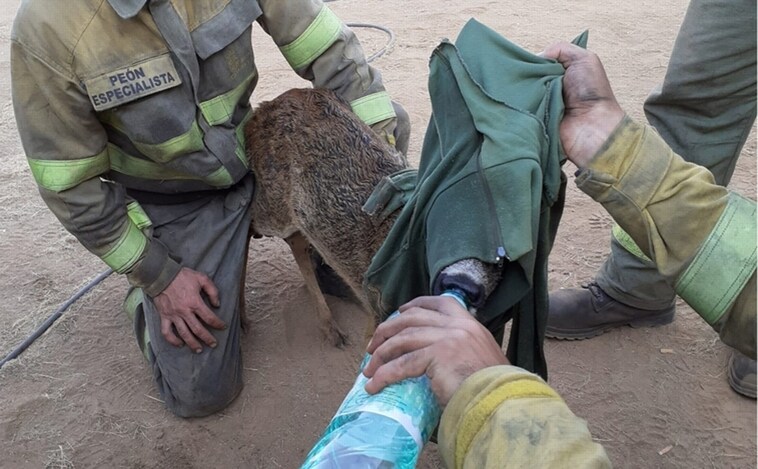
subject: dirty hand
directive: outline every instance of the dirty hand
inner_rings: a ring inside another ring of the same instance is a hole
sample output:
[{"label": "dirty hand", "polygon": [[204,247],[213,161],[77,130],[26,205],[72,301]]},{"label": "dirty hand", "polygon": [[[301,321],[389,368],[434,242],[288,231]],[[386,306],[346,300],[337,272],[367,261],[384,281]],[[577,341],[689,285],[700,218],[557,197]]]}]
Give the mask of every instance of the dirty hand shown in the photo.
[{"label": "dirty hand", "polygon": [[370,126],[374,132],[385,140],[391,145],[404,155],[407,155],[411,128],[409,115],[399,103],[392,101],[392,105],[396,115],[394,118],[384,120]]},{"label": "dirty hand", "polygon": [[400,308],[400,315],[379,325],[375,332],[367,350],[373,356],[362,373],[370,378],[365,387],[366,391],[371,394],[379,392],[386,386],[406,378],[427,375],[431,382],[432,389],[440,405],[445,406],[464,380],[477,371],[484,368],[508,363],[501,349],[488,330],[474,318],[453,298],[441,296],[418,297]]},{"label": "dirty hand", "polygon": [[560,126],[560,138],[567,158],[580,168],[586,167],[592,158],[600,149],[623,118],[625,114],[616,100],[602,64],[596,54],[567,42],[559,42],[549,46],[540,56],[556,60],[566,69],[563,79],[563,92],[565,111]]},{"label": "dirty hand", "polygon": [[206,304],[201,293],[205,292],[214,308],[219,306],[218,290],[209,277],[197,271],[183,267],[167,288],[153,299],[161,318],[161,332],[166,341],[175,346],[179,347],[186,343],[193,352],[198,353],[202,352],[202,346],[199,340],[211,347],[215,347],[218,343],[211,333],[206,329],[205,325],[218,329],[223,329],[226,325]]}]

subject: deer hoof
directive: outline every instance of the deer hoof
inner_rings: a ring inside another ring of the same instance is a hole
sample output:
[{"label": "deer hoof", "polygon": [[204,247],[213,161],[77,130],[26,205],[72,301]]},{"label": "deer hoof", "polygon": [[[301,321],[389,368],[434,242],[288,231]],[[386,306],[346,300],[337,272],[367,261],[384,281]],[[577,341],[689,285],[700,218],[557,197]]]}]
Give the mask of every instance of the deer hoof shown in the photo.
[{"label": "deer hoof", "polygon": [[327,328],[325,332],[326,339],[333,345],[338,348],[342,349],[349,344],[348,337],[346,334],[342,332],[336,324],[330,324]]}]

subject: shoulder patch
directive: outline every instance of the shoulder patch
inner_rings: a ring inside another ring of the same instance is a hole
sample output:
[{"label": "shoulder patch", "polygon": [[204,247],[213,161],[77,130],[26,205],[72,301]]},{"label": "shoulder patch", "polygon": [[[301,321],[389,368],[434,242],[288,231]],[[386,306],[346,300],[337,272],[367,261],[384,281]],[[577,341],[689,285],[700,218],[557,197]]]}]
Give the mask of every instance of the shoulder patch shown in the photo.
[{"label": "shoulder patch", "polygon": [[159,56],[129,67],[108,72],[84,81],[90,100],[97,112],[112,108],[179,85],[182,81],[171,59],[169,53]]}]

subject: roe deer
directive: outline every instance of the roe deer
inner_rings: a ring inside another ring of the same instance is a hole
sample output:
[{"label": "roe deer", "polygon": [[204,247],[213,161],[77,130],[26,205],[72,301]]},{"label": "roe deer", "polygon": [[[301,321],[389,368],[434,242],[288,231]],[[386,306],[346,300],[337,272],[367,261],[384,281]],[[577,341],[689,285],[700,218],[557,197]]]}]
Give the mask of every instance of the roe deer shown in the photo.
[{"label": "roe deer", "polygon": [[[255,190],[252,206],[252,235],[280,237],[288,243],[314,302],[322,331],[327,339],[337,346],[343,345],[347,338],[334,320],[318,285],[309,252],[311,244],[351,289],[366,311],[372,312],[362,288],[363,276],[394,223],[398,212],[379,222],[361,209],[381,178],[409,167],[406,158],[378,136],[355,115],[348,104],[331,91],[320,89],[293,89],[271,101],[260,104],[245,128],[247,147],[246,154],[255,177]],[[450,275],[449,283],[458,281],[479,287],[478,294],[486,296],[494,289],[499,279],[499,274],[478,260],[467,259],[450,266],[441,275]],[[379,318],[372,311],[373,327]]]}]

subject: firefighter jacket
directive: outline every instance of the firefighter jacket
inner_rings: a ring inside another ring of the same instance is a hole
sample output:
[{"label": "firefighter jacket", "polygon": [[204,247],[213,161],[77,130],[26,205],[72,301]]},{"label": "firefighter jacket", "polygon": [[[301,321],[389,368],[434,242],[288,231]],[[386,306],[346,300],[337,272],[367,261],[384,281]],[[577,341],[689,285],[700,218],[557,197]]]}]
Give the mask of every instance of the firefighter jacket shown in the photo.
[{"label": "firefighter jacket", "polygon": [[579,188],[604,206],[618,224],[614,229],[614,235],[631,253],[653,260],[658,270],[673,286],[678,295],[683,299],[720,334],[722,341],[755,360],[756,354],[756,203],[716,184],[712,175],[706,168],[685,161],[673,152],[651,127],[638,125],[626,116],[604,147],[578,175],[576,181]]},{"label": "firefighter jacket", "polygon": [[438,433],[438,447],[445,466],[451,469],[499,469],[506,468],[553,469],[574,468],[589,469],[610,468],[611,464],[602,446],[593,441],[585,421],[574,415],[559,395],[539,377],[515,366],[502,365],[483,369],[468,377],[455,393],[443,412]]},{"label": "firefighter jacket", "polygon": [[374,128],[394,123],[395,112],[377,71],[368,65],[355,35],[319,0],[79,0],[72,2],[29,0],[22,2],[12,29],[11,48],[12,89],[14,109],[23,146],[41,195],[58,219],[83,245],[119,273],[127,273],[130,283],[155,296],[167,286],[181,267],[178,260],[144,230],[150,222],[128,191],[169,194],[185,194],[229,188],[249,173],[244,151],[243,126],[251,114],[250,97],[258,79],[251,40],[251,27],[256,20],[271,37],[295,71],[315,86],[332,89],[351,103],[356,114]]},{"label": "firefighter jacket", "polygon": [[[379,184],[363,209],[380,217],[398,209],[399,215],[386,239],[374,257],[363,281],[374,310],[387,314],[417,296],[435,294],[434,281],[443,268],[469,257],[501,266],[502,279],[476,316],[483,324],[514,319],[507,355],[512,364],[548,376],[542,347],[547,313],[547,259],[562,211],[565,180],[561,168],[564,159],[560,150],[558,127],[563,111],[562,88],[563,66],[524,50],[475,20],[467,22],[454,44],[446,41],[439,45],[430,59],[429,90],[433,113],[425,138],[418,172],[405,170]],[[576,39],[584,46],[586,34]]]}]

